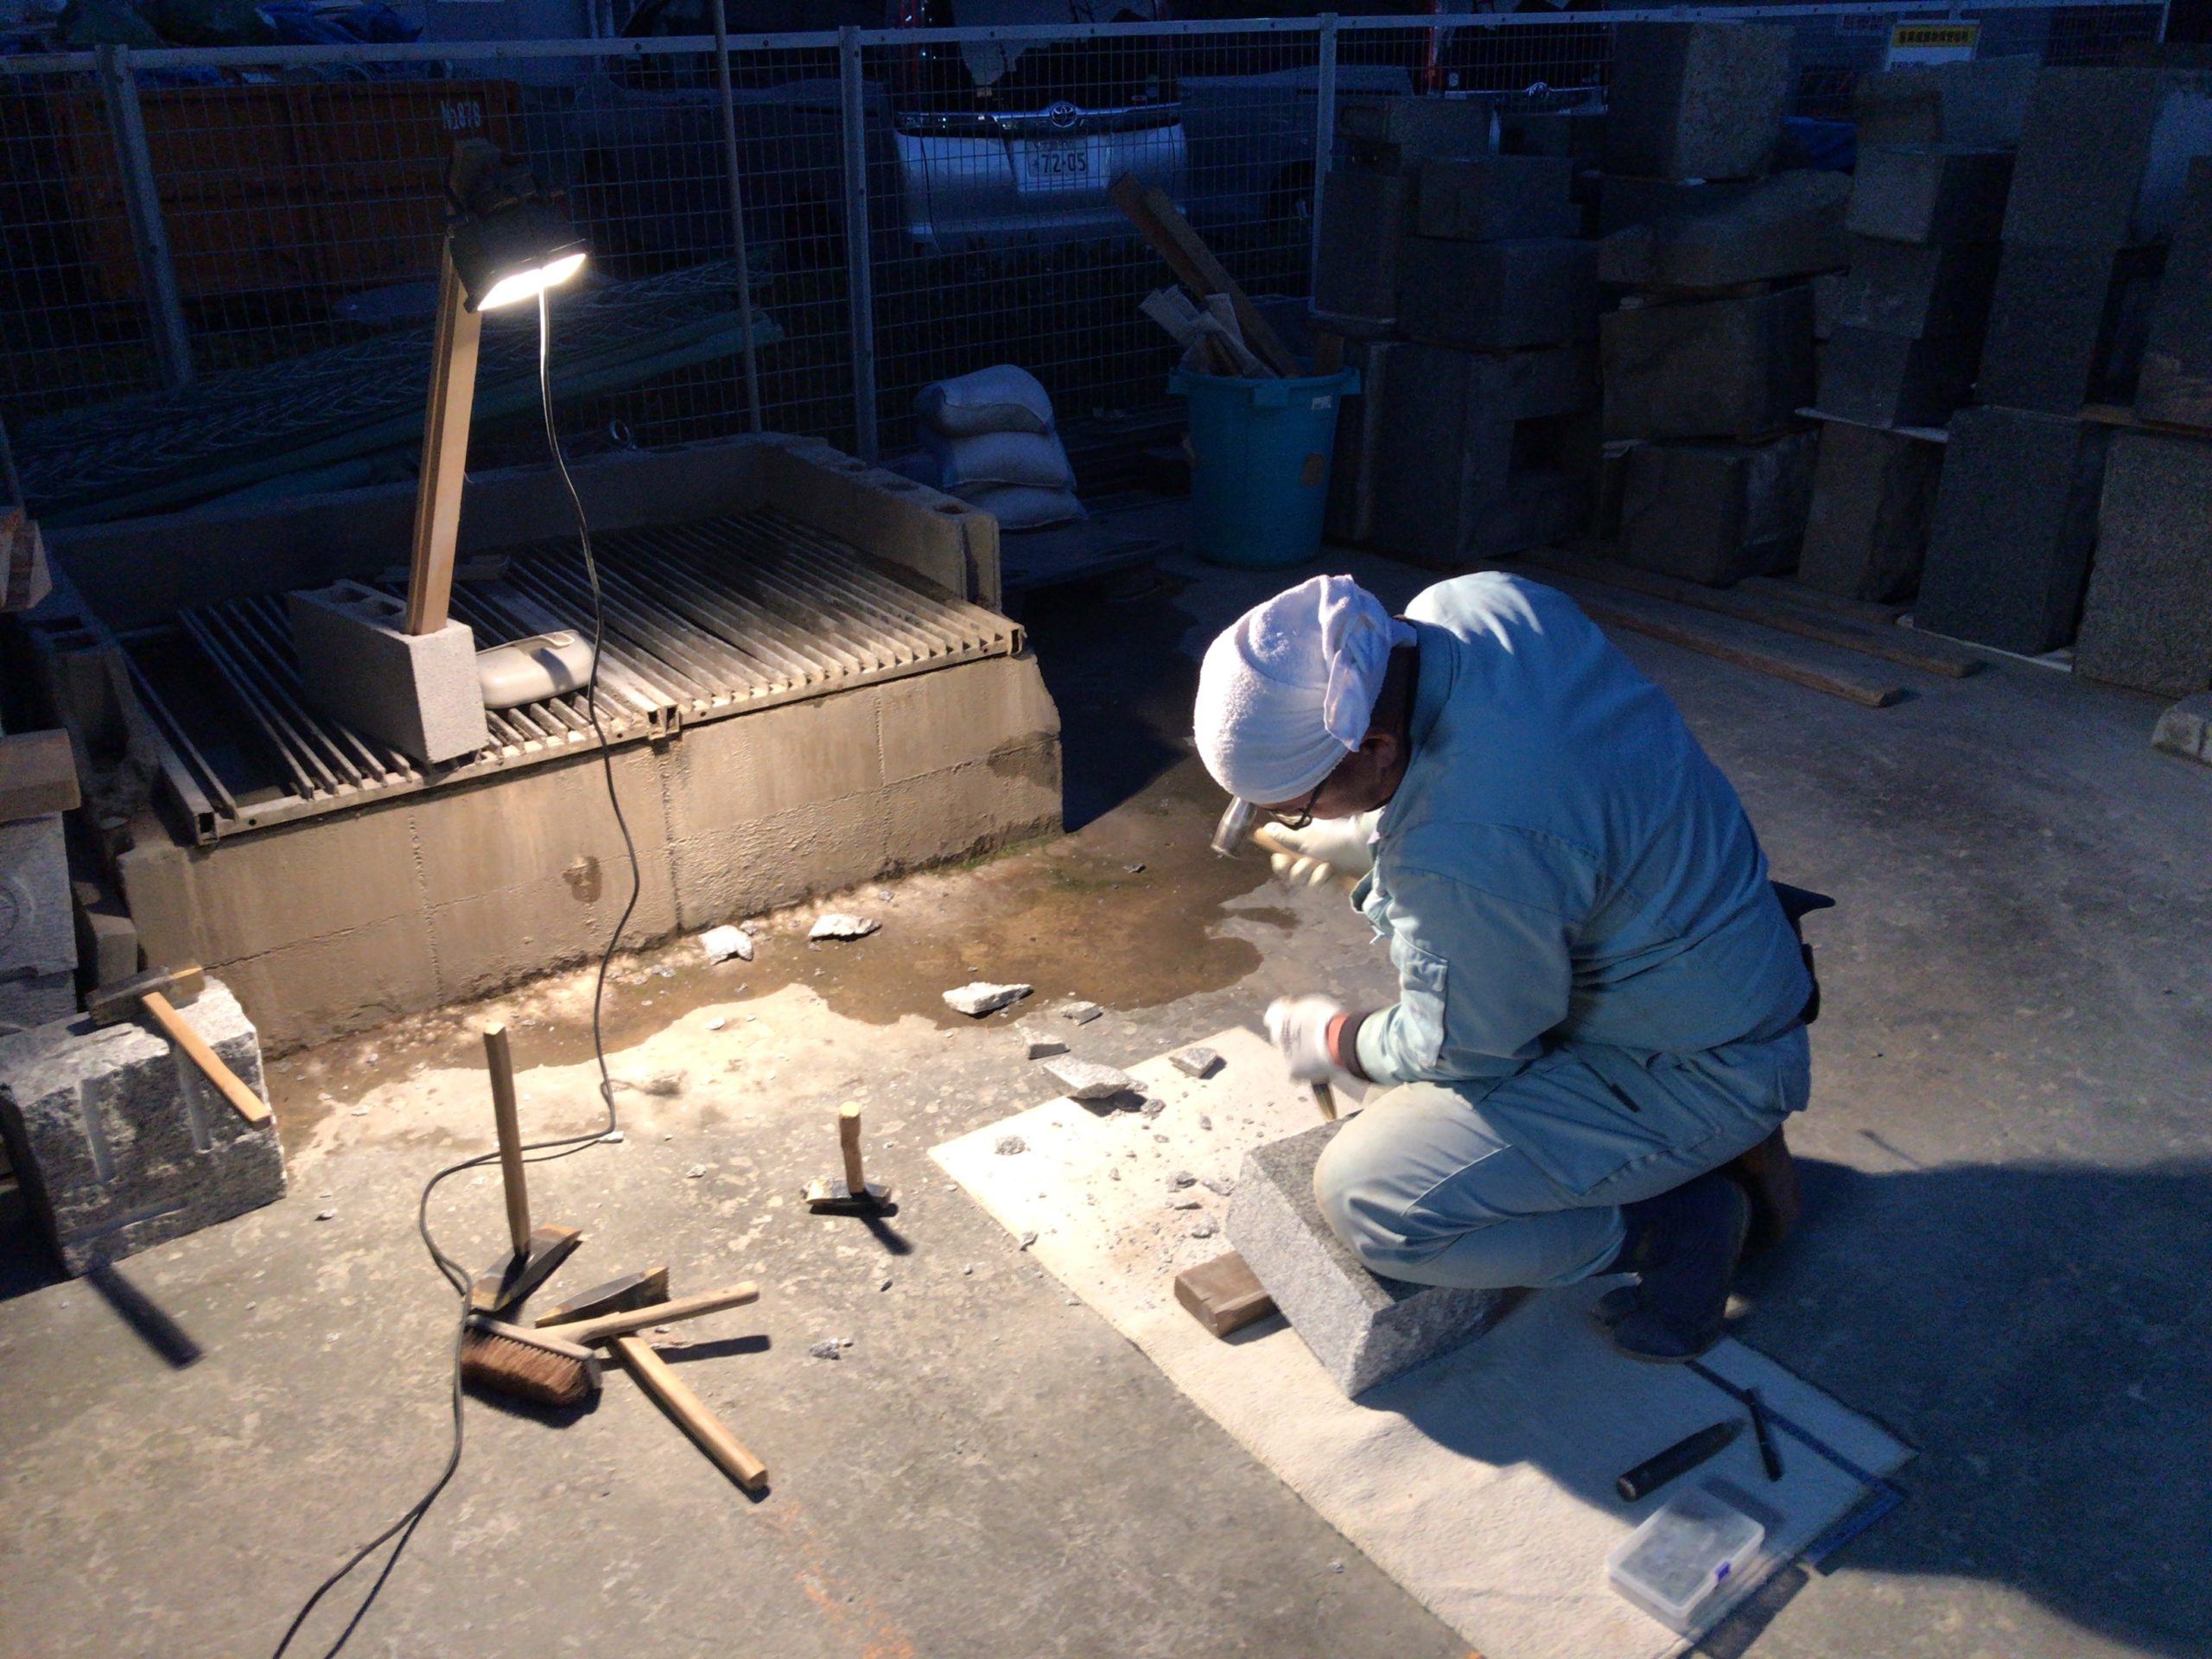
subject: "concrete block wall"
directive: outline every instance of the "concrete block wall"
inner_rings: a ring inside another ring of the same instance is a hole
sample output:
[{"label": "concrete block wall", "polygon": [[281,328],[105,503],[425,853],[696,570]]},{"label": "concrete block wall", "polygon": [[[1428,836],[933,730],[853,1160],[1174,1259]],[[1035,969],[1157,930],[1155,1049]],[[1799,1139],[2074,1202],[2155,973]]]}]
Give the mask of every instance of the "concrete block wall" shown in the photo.
[{"label": "concrete block wall", "polygon": [[[120,863],[126,899],[151,961],[195,960],[221,973],[278,1053],[451,1001],[484,996],[536,974],[589,960],[602,948],[627,896],[629,874],[596,753],[194,849],[147,820]],[[980,660],[687,728],[667,742],[614,751],[615,786],[641,861],[641,898],[623,942],[632,948],[888,874],[966,856],[1058,830],[1060,811],[1058,720],[1033,658]]]}]

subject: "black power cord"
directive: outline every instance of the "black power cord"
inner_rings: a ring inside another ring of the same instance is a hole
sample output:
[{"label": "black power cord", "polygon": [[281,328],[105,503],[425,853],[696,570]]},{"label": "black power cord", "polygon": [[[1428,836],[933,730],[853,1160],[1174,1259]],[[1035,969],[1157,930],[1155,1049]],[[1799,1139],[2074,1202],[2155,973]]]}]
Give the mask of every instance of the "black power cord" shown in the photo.
[{"label": "black power cord", "polygon": [[[562,452],[554,418],[550,378],[550,315],[547,292],[537,294],[539,331],[538,359],[542,412],[550,452],[575,519],[593,610],[592,658],[586,684],[586,711],[599,746],[607,798],[622,840],[631,877],[631,892],[597,964],[592,1012],[592,1040],[606,1119],[600,1128],[586,1134],[530,1143],[522,1149],[533,1164],[571,1154],[603,1139],[616,1128],[616,1111],[602,1033],[603,999],[611,960],[639,901],[642,880],[634,842],[618,798],[609,746],[596,707],[600,659],[605,635],[605,613],[588,518]],[[281,1659],[317,1605],[385,1544],[398,1538],[372,1586],[323,1657],[332,1659],[347,1643],[378,1596],[424,1516],[459,1470],[464,1443],[463,1385],[460,1363],[471,1280],[466,1269],[438,1247],[428,1224],[428,1205],[437,1187],[451,1176],[497,1161],[495,1149],[438,1170],[425,1185],[418,1200],[417,1230],[434,1265],[460,1298],[461,1313],[454,1337],[450,1385],[452,1440],[447,1463],[429,1488],[408,1510],[319,1585],[298,1611],[271,1656]]]}]

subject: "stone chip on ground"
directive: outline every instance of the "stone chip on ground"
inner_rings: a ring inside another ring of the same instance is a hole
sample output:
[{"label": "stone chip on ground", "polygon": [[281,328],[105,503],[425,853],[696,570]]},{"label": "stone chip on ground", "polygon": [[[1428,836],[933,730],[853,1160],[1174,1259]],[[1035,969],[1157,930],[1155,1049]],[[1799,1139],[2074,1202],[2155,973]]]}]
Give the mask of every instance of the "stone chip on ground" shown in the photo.
[{"label": "stone chip on ground", "polygon": [[943,993],[944,1001],[956,1011],[976,1018],[986,1016],[1031,995],[1034,988],[1027,984],[1000,984],[981,980]]},{"label": "stone chip on ground", "polygon": [[874,918],[863,918],[842,912],[824,912],[815,920],[807,937],[811,940],[835,939],[850,940],[863,938],[879,930],[881,923]]},{"label": "stone chip on ground", "polygon": [[733,958],[750,963],[754,957],[753,943],[749,935],[735,925],[721,925],[708,930],[699,936],[697,943],[710,963],[719,963]]},{"label": "stone chip on ground", "polygon": [[1027,1046],[1027,1058],[1033,1061],[1070,1052],[1067,1044],[1050,1039],[1032,1039]]},{"label": "stone chip on ground", "polygon": [[1078,1101],[1100,1101],[1135,1090],[1137,1084],[1128,1073],[1113,1067],[1068,1057],[1061,1057],[1045,1062],[1043,1068],[1069,1098]]},{"label": "stone chip on ground", "polygon": [[1104,1010],[1094,1001],[1078,1001],[1065,1005],[1060,1011],[1063,1017],[1077,1024],[1088,1023],[1100,1017]]},{"label": "stone chip on ground", "polygon": [[994,1148],[998,1155],[1006,1156],[1017,1155],[1028,1150],[1026,1141],[1020,1135],[1009,1135],[1000,1138]]},{"label": "stone chip on ground", "polygon": [[1220,1055],[1212,1049],[1200,1046],[1193,1046],[1175,1051],[1168,1056],[1171,1064],[1185,1075],[1202,1079],[1209,1077],[1223,1065]]}]

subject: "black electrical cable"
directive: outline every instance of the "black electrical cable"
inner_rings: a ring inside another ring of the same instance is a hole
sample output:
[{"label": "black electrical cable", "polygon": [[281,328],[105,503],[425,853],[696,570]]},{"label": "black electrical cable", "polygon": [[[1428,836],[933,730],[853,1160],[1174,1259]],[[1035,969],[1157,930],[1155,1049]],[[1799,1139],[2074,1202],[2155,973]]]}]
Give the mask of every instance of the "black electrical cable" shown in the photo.
[{"label": "black electrical cable", "polygon": [[[549,450],[574,514],[593,608],[592,657],[586,683],[586,711],[599,746],[607,798],[621,837],[631,877],[630,893],[597,963],[592,1011],[592,1043],[606,1118],[601,1128],[582,1135],[529,1143],[522,1149],[532,1163],[570,1155],[615,1130],[616,1114],[602,1032],[603,1000],[610,963],[640,896],[641,874],[633,839],[620,803],[607,736],[601,724],[596,698],[605,629],[604,607],[588,518],[563,455],[555,423],[550,380],[550,308],[545,289],[537,294],[541,407]],[[418,1199],[417,1230],[434,1265],[460,1298],[461,1315],[454,1338],[450,1385],[452,1440],[448,1459],[439,1475],[416,1502],[319,1585],[297,1612],[271,1656],[280,1659],[318,1603],[388,1541],[399,1537],[370,1589],[323,1657],[331,1659],[342,1649],[377,1599],[420,1523],[459,1469],[464,1445],[461,1341],[466,1333],[470,1279],[465,1268],[439,1249],[428,1224],[428,1205],[438,1185],[453,1175],[496,1161],[495,1149],[438,1170],[426,1183]]]}]

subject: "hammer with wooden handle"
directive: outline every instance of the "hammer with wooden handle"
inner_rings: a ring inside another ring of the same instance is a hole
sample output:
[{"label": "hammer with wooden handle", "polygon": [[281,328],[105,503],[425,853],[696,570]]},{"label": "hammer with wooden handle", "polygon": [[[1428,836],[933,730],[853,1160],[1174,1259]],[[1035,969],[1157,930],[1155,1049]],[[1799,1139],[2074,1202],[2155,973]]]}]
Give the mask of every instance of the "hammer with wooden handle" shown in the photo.
[{"label": "hammer with wooden handle", "polygon": [[86,998],[86,1012],[94,1026],[118,1024],[142,1011],[171,1043],[181,1051],[246,1122],[257,1126],[270,1119],[270,1107],[225,1063],[200,1033],[178,1014],[176,1004],[194,1001],[206,985],[204,971],[194,964],[171,969],[154,969],[94,990]]}]

